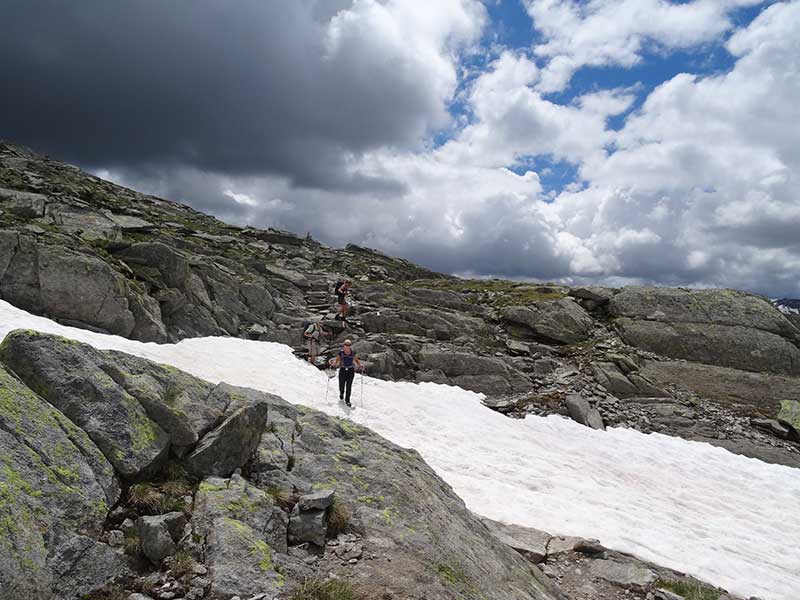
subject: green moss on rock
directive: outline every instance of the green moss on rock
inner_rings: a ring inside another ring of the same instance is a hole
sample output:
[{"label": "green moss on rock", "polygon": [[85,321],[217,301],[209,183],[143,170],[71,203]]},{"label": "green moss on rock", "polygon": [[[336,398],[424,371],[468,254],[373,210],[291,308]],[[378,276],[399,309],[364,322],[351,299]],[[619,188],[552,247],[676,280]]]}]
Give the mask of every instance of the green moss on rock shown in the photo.
[{"label": "green moss on rock", "polygon": [[250,548],[251,553],[256,560],[259,568],[263,572],[273,571],[274,569],[270,547],[264,541],[258,540]]},{"label": "green moss on rock", "polygon": [[800,401],[794,400],[781,400],[780,409],[778,414],[778,418],[792,425],[796,430],[800,431]]}]

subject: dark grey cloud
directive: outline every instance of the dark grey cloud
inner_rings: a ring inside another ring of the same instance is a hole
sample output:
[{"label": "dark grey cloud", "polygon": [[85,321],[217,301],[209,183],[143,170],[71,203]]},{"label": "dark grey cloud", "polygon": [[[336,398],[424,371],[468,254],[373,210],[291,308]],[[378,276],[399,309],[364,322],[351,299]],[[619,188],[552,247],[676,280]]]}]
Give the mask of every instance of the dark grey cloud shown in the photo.
[{"label": "dark grey cloud", "polygon": [[[6,0],[0,4],[0,68],[4,78],[0,102],[0,138],[9,138],[78,164],[135,189],[180,201],[233,223],[286,228],[336,246],[352,242],[382,249],[441,271],[576,282],[730,286],[783,296],[800,295],[796,172],[800,169],[797,138],[797,62],[800,4],[778,3],[732,36],[728,45],[737,60],[729,73],[703,78],[683,74],[657,87],[617,132],[606,129],[606,118],[625,107],[627,90],[608,90],[565,105],[546,100],[534,90],[546,64],[534,65],[526,53],[504,52],[481,73],[470,73],[458,95],[458,69],[464,46],[478,41],[486,13],[478,0],[245,0],[235,3],[200,0],[80,1]],[[536,173],[518,175],[506,169],[521,156],[567,156],[583,182],[546,198]],[[457,95],[471,119],[448,118],[447,104]],[[432,129],[453,134],[445,146],[432,148]]]},{"label": "dark grey cloud", "polygon": [[0,103],[0,135],[83,165],[94,167],[189,165],[214,173],[274,173],[284,175],[300,186],[356,191],[365,188],[403,189],[400,183],[349,175],[345,159],[375,147],[414,145],[443,109],[424,81],[415,81],[413,68],[381,56],[382,47],[364,48],[345,40],[335,53],[325,52],[326,21],[349,2],[302,0],[244,0],[234,3],[205,0],[139,0],[135,2],[7,0],[0,4],[0,61],[4,82]]}]

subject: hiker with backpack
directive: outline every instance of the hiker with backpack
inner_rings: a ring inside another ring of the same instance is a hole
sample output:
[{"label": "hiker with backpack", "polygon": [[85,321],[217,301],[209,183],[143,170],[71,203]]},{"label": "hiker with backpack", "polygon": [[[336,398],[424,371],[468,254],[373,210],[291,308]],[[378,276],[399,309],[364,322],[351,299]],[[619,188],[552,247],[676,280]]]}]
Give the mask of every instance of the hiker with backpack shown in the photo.
[{"label": "hiker with backpack", "polygon": [[338,313],[335,320],[340,320],[346,322],[346,317],[348,312],[347,295],[349,292],[351,285],[351,279],[346,279],[337,282],[334,289],[337,299],[338,309]]},{"label": "hiker with backpack", "polygon": [[316,360],[319,353],[319,345],[320,337],[330,337],[332,334],[328,331],[317,321],[304,322],[304,330],[303,335],[306,339],[308,343],[308,361],[312,364],[316,365]]},{"label": "hiker with backpack", "polygon": [[363,371],[363,366],[358,356],[352,348],[352,343],[350,339],[346,339],[341,350],[338,353],[336,357],[329,362],[330,366],[339,368],[339,399],[344,401],[348,408],[352,406],[350,401],[352,386],[356,368]]}]

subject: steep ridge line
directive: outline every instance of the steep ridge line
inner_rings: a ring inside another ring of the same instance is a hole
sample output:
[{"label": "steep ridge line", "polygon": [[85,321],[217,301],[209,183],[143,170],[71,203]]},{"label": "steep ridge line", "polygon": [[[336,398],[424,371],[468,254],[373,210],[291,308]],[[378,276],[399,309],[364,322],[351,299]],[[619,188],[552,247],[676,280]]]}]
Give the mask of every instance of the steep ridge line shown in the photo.
[{"label": "steep ridge line", "polygon": [[481,395],[450,386],[386,382],[369,378],[364,381],[366,409],[347,413],[336,402],[324,403],[325,374],[294,358],[287,346],[229,338],[195,338],[172,345],[146,344],[62,326],[0,302],[0,339],[13,329],[30,328],[87,342],[101,349],[120,350],[179,368],[215,383],[222,381],[259,389],[337,416],[347,416],[401,445],[416,448],[476,513],[495,519],[567,534],[598,537],[608,546],[692,574],[740,594],[760,596],[766,600],[796,600],[795,591],[800,588],[800,524],[785,517],[800,513],[800,471],[733,455],[722,449],[656,434],[647,436],[631,430],[594,431],[558,417],[511,420],[480,405]]}]

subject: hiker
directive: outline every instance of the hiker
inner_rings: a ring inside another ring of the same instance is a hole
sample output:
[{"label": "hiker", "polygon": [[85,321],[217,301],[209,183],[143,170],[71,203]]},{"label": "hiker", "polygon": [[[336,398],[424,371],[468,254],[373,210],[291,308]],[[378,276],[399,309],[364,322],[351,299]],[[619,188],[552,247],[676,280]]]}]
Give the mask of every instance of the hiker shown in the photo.
[{"label": "hiker", "polygon": [[306,327],[302,335],[307,339],[308,345],[308,361],[315,366],[319,351],[320,336],[328,337],[332,335],[331,332],[327,331],[319,322],[311,321]]},{"label": "hiker", "polygon": [[342,348],[336,357],[329,362],[330,366],[339,368],[339,399],[344,401],[348,407],[352,406],[350,401],[352,385],[355,374],[355,369],[363,370],[363,366],[359,358],[352,348],[352,343],[350,339],[346,339]]},{"label": "hiker", "polygon": [[335,292],[337,297],[338,309],[338,313],[335,320],[341,320],[346,322],[346,317],[348,312],[347,295],[351,286],[351,279],[346,279],[336,283]]}]

